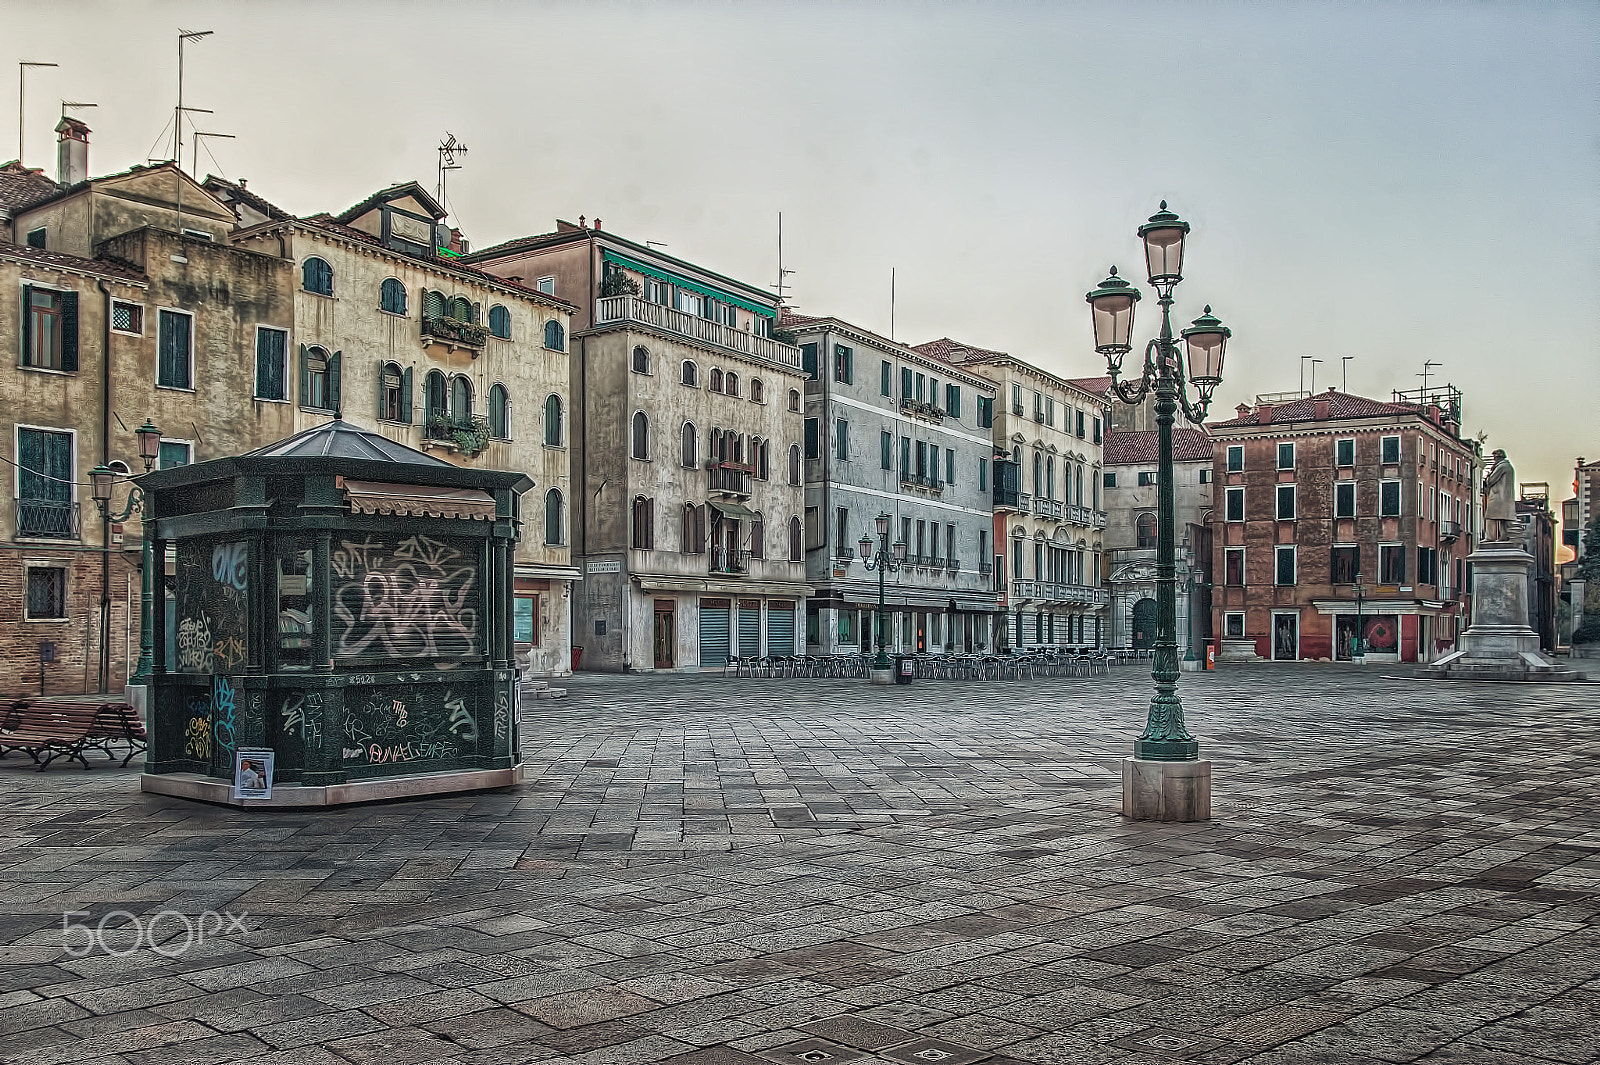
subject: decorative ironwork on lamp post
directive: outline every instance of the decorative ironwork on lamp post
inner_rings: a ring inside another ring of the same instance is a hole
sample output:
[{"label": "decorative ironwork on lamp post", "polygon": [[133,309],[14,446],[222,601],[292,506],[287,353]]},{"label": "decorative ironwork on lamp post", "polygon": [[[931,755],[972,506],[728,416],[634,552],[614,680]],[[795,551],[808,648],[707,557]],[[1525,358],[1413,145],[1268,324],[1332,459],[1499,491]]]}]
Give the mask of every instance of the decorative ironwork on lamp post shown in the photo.
[{"label": "decorative ironwork on lamp post", "polygon": [[[138,484],[132,485],[125,506],[114,514],[110,507],[113,484],[122,475],[101,463],[90,471],[92,495],[102,519],[116,523],[124,521],[137,511],[144,525],[142,531],[141,624],[140,655],[131,683],[148,685],[153,667],[153,630],[152,614],[153,578],[152,539],[144,492]],[[149,419],[136,431],[145,472],[149,473],[159,456],[160,431]]]},{"label": "decorative ironwork on lamp post", "polygon": [[[1157,761],[1193,761],[1199,758],[1199,742],[1187,729],[1177,687],[1179,668],[1176,644],[1175,533],[1172,429],[1178,409],[1191,422],[1202,423],[1221,377],[1226,342],[1232,333],[1207,308],[1181,335],[1187,359],[1180,359],[1170,322],[1174,288],[1182,278],[1183,245],[1191,227],[1162,203],[1158,212],[1137,230],[1145,249],[1148,281],[1157,291],[1163,318],[1159,336],[1147,343],[1139,380],[1122,380],[1122,359],[1132,348],[1131,335],[1138,290],[1111,268],[1110,275],[1085,297],[1090,306],[1096,350],[1106,357],[1113,393],[1126,404],[1139,404],[1152,390],[1155,394],[1158,443],[1157,633],[1152,672],[1155,687],[1144,732],[1135,743],[1135,758]],[[1185,386],[1193,383],[1199,398],[1191,404]]]},{"label": "decorative ironwork on lamp post", "polygon": [[888,572],[896,572],[902,567],[907,553],[907,544],[900,539],[891,546],[888,539],[891,521],[889,515],[881,514],[875,519],[876,543],[871,536],[864,534],[858,544],[860,555],[868,571],[877,570],[879,590],[875,640],[877,652],[872,669],[883,671],[890,669],[885,640],[885,577]]},{"label": "decorative ironwork on lamp post", "polygon": [[1355,577],[1354,592],[1357,608],[1357,626],[1351,649],[1352,660],[1364,659],[1364,616],[1363,611],[1365,594],[1367,590],[1364,584],[1363,574],[1357,573]]}]

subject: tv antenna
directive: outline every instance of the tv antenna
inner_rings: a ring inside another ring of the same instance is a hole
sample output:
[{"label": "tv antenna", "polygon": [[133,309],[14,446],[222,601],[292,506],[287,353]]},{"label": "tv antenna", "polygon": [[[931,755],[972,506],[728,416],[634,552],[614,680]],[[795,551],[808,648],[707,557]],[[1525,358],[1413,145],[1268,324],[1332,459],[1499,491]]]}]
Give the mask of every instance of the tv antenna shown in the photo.
[{"label": "tv antenna", "polygon": [[24,111],[25,74],[29,68],[58,67],[58,63],[37,61],[19,61],[19,110],[18,133],[18,165],[23,165],[24,147],[23,129]]},{"label": "tv antenna", "polygon": [[1316,388],[1315,379],[1316,369],[1316,365],[1321,363],[1325,360],[1318,358],[1313,358],[1310,360],[1311,366],[1311,393],[1315,394]]},{"label": "tv antenna", "polygon": [[446,137],[438,147],[439,159],[437,185],[437,197],[440,204],[448,209],[446,194],[446,181],[448,171],[462,168],[462,164],[457,161],[457,156],[464,156],[468,150],[466,145],[458,141],[454,134],[447,131]]},{"label": "tv antenna", "polygon": [[1341,359],[1341,372],[1342,378],[1341,391],[1348,394],[1348,384],[1347,380],[1348,364],[1353,358],[1352,356],[1343,356]]},{"label": "tv antenna", "polygon": [[1427,360],[1424,364],[1424,369],[1418,376],[1422,377],[1423,381],[1422,390],[1422,397],[1425,402],[1427,397],[1428,387],[1428,383],[1432,368],[1443,365],[1441,361]]},{"label": "tv antenna", "polygon": [[775,288],[780,309],[794,306],[786,299],[786,289],[790,287],[785,279],[796,271],[785,269],[783,265],[783,238],[782,215],[781,210],[778,214],[777,245],[778,259],[777,263],[778,277],[776,284],[769,286]]},{"label": "tv antenna", "polygon": [[177,168],[181,170],[182,160],[182,119],[184,112],[198,109],[186,108],[183,103],[184,59],[184,44],[192,40],[198,41],[212,35],[214,31],[185,31],[180,28],[178,35],[178,97],[174,115],[174,160]]}]

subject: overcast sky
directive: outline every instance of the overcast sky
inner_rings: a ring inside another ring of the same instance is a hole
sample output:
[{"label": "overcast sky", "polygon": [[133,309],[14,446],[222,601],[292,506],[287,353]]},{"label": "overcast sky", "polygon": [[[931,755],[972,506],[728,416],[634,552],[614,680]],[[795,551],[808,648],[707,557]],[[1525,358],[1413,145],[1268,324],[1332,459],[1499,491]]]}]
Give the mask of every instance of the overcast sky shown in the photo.
[{"label": "overcast sky", "polygon": [[[889,332],[891,268],[899,275],[895,337],[913,343],[944,336],[1011,352],[1068,377],[1100,373],[1083,296],[1112,265],[1138,270],[1136,227],[1163,198],[1194,225],[1177,310],[1184,325],[1208,302],[1235,333],[1214,415],[1257,393],[1300,388],[1301,355],[1317,356],[1316,387],[1340,384],[1341,356],[1350,356],[1348,390],[1377,398],[1418,385],[1425,360],[1464,391],[1466,431],[1510,452],[1522,480],[1549,480],[1556,500],[1569,495],[1574,456],[1600,456],[1600,165],[1600,3],[1562,3],[737,3],[565,3],[374,0],[190,3],[159,0],[3,0],[9,58],[61,63],[27,75],[27,162],[52,168],[59,100],[92,101],[91,171],[103,174],[170,152],[178,28],[216,32],[187,48],[186,99],[200,128],[225,133],[194,170],[248,178],[251,189],[299,214],[341,210],[383,185],[411,179],[435,186],[438,142],[449,130],[470,148],[448,186],[454,218],[477,247],[553,227],[554,217],[601,216],[607,229],[762,286],[776,280],[778,212],[798,308]],[[1147,299],[1135,330],[1142,341],[1159,325]]]}]

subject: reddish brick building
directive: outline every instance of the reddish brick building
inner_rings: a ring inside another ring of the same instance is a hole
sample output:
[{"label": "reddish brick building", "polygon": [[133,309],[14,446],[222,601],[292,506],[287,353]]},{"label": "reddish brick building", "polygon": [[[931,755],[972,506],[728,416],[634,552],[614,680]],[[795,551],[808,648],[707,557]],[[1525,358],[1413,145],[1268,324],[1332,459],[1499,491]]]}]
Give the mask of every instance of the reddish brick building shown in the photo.
[{"label": "reddish brick building", "polygon": [[1447,651],[1466,625],[1467,575],[1464,560],[1472,548],[1478,460],[1476,443],[1460,438],[1459,392],[1448,388],[1422,402],[1381,402],[1332,390],[1277,404],[1240,405],[1237,418],[1213,424],[1214,631],[1224,640],[1253,641],[1259,657],[1277,659],[1350,659],[1360,637],[1371,661],[1430,661]]}]

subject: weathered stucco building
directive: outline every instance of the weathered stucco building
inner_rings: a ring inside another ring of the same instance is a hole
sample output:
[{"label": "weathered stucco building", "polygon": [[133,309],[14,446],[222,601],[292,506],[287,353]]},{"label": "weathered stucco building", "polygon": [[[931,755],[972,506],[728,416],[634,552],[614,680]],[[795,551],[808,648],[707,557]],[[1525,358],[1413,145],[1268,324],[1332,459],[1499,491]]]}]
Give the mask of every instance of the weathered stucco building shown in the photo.
[{"label": "weathered stucco building", "polygon": [[467,261],[495,275],[531,284],[573,304],[571,414],[573,548],[584,570],[574,621],[583,667],[610,671],[723,667],[729,657],[795,652],[801,634],[797,620],[806,596],[802,528],[800,349],[773,337],[778,303],[761,289],[723,276],[586,224],[579,225],[559,221],[556,232],[506,242],[468,255]]},{"label": "weathered stucco building", "polygon": [[1369,661],[1430,661],[1449,650],[1465,626],[1468,600],[1465,559],[1474,545],[1476,448],[1460,436],[1459,392],[1426,404],[1378,401],[1331,390],[1289,402],[1240,405],[1235,419],[1212,423],[1214,499],[1214,629],[1226,641],[1240,641],[1264,659],[1349,659],[1361,640]]},{"label": "weathered stucco building", "polygon": [[519,502],[523,530],[515,554],[515,641],[519,664],[536,673],[557,675],[570,671],[572,583],[578,575],[571,559],[572,453],[568,442],[570,306],[551,295],[464,264],[450,249],[444,209],[415,182],[384,189],[340,214],[292,218],[246,190],[213,179],[210,186],[229,204],[242,228],[231,235],[234,244],[289,263],[293,273],[293,330],[282,347],[260,353],[250,394],[293,415],[295,432],[336,417],[459,465],[524,473],[535,483]]},{"label": "weathered stucco building", "polygon": [[1102,547],[1106,516],[1100,495],[1106,402],[1099,391],[1050,374],[1010,354],[977,348],[944,338],[914,348],[989,379],[998,387],[992,439],[997,458],[1004,455],[1002,478],[994,495],[994,530],[1003,622],[996,642],[1004,647],[1105,645],[1105,613],[1109,598],[1103,586]]},{"label": "weathered stucco building", "polygon": [[878,543],[875,522],[880,513],[890,518],[890,541],[904,540],[907,560],[897,572],[885,574],[885,645],[892,651],[975,651],[990,648],[997,600],[992,572],[991,440],[995,387],[989,380],[835,318],[789,315],[782,323],[797,336],[805,375],[805,521],[807,576],[814,590],[806,615],[807,650],[818,654],[863,653],[876,647],[877,572],[866,569],[857,547],[863,534]]}]

